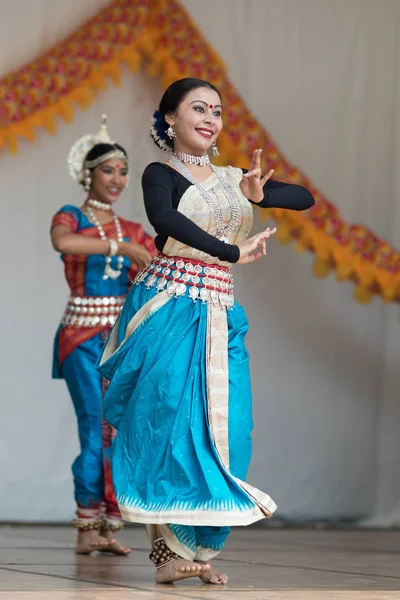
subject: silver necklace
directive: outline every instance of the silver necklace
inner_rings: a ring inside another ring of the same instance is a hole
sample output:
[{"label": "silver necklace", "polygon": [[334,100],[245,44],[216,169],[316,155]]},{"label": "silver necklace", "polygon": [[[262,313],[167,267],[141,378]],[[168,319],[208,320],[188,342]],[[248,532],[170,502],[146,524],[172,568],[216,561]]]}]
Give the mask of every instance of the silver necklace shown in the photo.
[{"label": "silver necklace", "polygon": [[[111,262],[112,260],[111,256],[105,256],[105,267],[103,277],[104,281],[109,278],[115,280],[119,278],[121,274],[123,266],[124,257],[119,255],[117,257],[117,269],[113,269],[111,266]],[[105,233],[104,229],[91,208],[87,206],[87,211],[89,215],[92,222],[94,223],[98,230],[100,237],[103,241],[107,241],[108,239]],[[115,225],[117,233],[117,240],[119,244],[124,241],[121,225],[119,220],[116,214],[113,214],[113,218]]]},{"label": "silver necklace", "polygon": [[112,205],[107,203],[104,203],[100,201],[93,199],[88,199],[87,202],[88,205],[93,207],[94,208],[106,211],[112,211]]},{"label": "silver necklace", "polygon": [[177,151],[171,156],[175,156],[179,161],[183,163],[187,163],[200,166],[206,166],[210,165],[210,159],[208,154],[204,155],[193,155]]},{"label": "silver necklace", "polygon": [[219,181],[227,193],[227,196],[231,211],[231,217],[228,224],[224,223],[221,209],[213,197],[193,176],[183,163],[178,159],[176,155],[172,155],[169,161],[183,176],[196,186],[201,195],[207,202],[213,210],[217,225],[216,237],[227,243],[230,236],[237,228],[240,214],[240,204],[234,191],[222,176],[219,171],[214,165],[210,164],[211,169],[216,175]]}]

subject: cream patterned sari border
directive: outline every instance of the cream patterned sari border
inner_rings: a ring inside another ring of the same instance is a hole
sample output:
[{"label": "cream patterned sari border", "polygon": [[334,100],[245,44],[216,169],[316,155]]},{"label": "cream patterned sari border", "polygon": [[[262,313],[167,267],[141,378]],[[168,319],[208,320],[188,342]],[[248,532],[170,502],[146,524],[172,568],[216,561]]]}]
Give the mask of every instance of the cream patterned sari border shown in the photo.
[{"label": "cream patterned sari border", "polygon": [[101,365],[123,346],[127,340],[134,332],[141,325],[153,314],[168,302],[171,298],[165,290],[154,297],[141,307],[137,313],[130,320],[126,329],[124,339],[118,347],[119,318],[111,333],[101,358],[100,365]]},{"label": "cream patterned sari border", "polygon": [[[257,506],[252,507],[246,510],[229,510],[225,511],[217,510],[203,510],[158,511],[156,512],[148,511],[135,507],[126,506],[119,504],[122,519],[127,521],[155,525],[172,523],[178,525],[217,526],[245,526],[253,523],[266,517],[266,513]],[[276,504],[270,498],[270,504],[271,510],[268,515],[271,516]]]},{"label": "cream patterned sari border", "polygon": [[268,495],[247,483],[233,476],[229,470],[229,435],[228,426],[229,404],[229,376],[228,353],[228,331],[226,310],[209,303],[207,317],[207,336],[206,367],[207,389],[207,400],[209,424],[213,441],[222,465],[226,472],[227,476],[237,483],[255,503],[265,518],[270,518],[277,507]]}]

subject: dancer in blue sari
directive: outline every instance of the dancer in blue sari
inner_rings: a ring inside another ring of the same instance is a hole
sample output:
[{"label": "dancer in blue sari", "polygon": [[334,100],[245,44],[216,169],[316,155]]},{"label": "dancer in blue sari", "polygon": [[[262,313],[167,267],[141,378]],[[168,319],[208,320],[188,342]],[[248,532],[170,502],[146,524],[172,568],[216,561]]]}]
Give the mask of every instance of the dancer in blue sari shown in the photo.
[{"label": "dancer in blue sari", "polygon": [[110,382],[104,401],[104,416],[118,431],[112,449],[112,469],[115,489],[122,519],[146,524],[152,546],[150,557],[156,566],[156,581],[171,582],[195,576],[208,583],[226,584],[227,576],[214,570],[209,561],[222,550],[232,525],[247,525],[272,514],[277,507],[271,498],[245,481],[251,455],[251,434],[252,426],[249,357],[244,343],[248,325],[243,308],[233,299],[232,263],[248,264],[266,255],[266,240],[275,230],[268,229],[251,237],[252,205],[300,210],[309,209],[315,202],[306,188],[270,180],[273,171],[261,177],[260,150],[255,151],[249,172],[233,167],[216,167],[210,163],[208,152],[217,152],[216,141],[222,127],[222,103],[219,91],[208,82],[187,78],[175,82],[167,89],[153,118],[152,137],[161,148],[173,152],[167,163],[152,162],[145,170],[142,181],[147,216],[157,232],[156,245],[160,253],[137,277],[102,355],[98,369]]}]

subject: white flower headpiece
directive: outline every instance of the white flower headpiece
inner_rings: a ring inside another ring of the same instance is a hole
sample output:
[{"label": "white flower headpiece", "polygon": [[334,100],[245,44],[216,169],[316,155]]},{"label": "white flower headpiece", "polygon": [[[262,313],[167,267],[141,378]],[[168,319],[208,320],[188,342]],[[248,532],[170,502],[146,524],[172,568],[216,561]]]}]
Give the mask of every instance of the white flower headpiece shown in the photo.
[{"label": "white flower headpiece", "polygon": [[173,149],[172,144],[167,142],[167,131],[168,127],[163,116],[158,109],[156,110],[151,118],[152,124],[150,128],[150,133],[152,137],[155,142],[162,150],[171,152]]}]

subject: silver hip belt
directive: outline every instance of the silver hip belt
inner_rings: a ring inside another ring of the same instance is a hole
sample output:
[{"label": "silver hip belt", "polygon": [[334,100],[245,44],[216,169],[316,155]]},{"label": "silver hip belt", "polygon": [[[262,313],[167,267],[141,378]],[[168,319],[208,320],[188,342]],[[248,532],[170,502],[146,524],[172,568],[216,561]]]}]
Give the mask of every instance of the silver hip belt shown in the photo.
[{"label": "silver hip belt", "polygon": [[155,286],[157,293],[166,290],[169,295],[174,297],[189,296],[195,303],[198,299],[204,303],[209,302],[229,309],[233,308],[234,303],[233,288],[233,278],[228,268],[217,265],[212,265],[189,259],[185,259],[178,257],[170,257],[161,254],[153,258],[152,262],[137,275],[133,283],[137,285],[144,283],[148,289]]},{"label": "silver hip belt", "polygon": [[118,316],[122,309],[126,296],[113,296],[97,297],[91,296],[87,297],[77,296],[70,296],[68,303],[61,321],[63,325],[67,326],[86,327],[94,327],[99,325],[106,326],[108,325],[113,326]]}]

